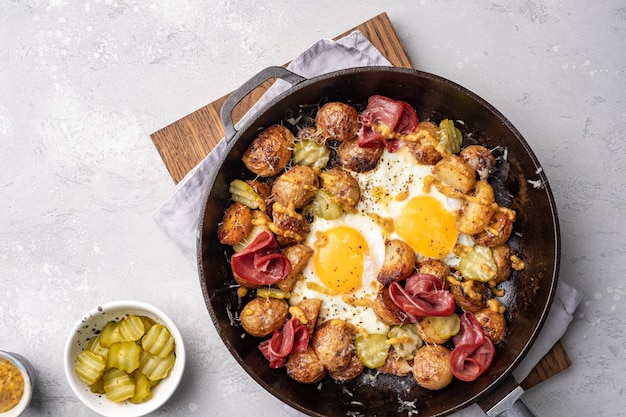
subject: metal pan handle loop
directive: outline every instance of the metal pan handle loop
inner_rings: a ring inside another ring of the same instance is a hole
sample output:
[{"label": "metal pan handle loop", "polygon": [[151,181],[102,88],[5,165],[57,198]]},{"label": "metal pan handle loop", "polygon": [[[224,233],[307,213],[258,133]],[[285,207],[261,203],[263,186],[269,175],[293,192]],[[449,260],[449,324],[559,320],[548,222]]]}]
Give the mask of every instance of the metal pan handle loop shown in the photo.
[{"label": "metal pan handle loop", "polygon": [[262,70],[247,81],[231,94],[223,104],[220,115],[224,126],[226,140],[230,142],[237,132],[232,119],[232,113],[235,106],[239,103],[255,89],[265,82],[271,79],[278,78],[287,81],[293,86],[307,79],[282,67],[276,66],[272,66]]}]

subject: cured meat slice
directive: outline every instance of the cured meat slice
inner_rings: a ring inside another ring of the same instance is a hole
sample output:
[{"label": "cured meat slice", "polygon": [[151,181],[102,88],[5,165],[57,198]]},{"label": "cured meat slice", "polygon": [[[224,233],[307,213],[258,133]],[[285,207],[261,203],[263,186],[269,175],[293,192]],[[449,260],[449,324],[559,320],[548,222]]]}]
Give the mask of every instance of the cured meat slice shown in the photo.
[{"label": "cured meat slice", "polygon": [[297,318],[294,317],[287,321],[280,331],[275,331],[270,339],[267,339],[260,343],[259,348],[261,352],[270,363],[270,368],[279,368],[284,365],[290,353],[294,352],[299,353],[306,353],[310,335],[306,326],[302,325]]},{"label": "cured meat slice", "polygon": [[389,285],[389,294],[392,301],[402,310],[415,318],[429,316],[447,316],[453,313],[456,307],[452,294],[444,289],[443,283],[435,276],[428,274],[415,274],[405,280],[405,285],[403,288],[397,281]]},{"label": "cured meat slice", "polygon": [[490,365],[495,355],[495,347],[489,338],[484,336],[482,328],[472,313],[465,311],[461,317],[461,328],[458,334],[452,338],[455,347],[451,354],[450,361],[451,368],[454,376],[463,381],[469,382],[474,380],[483,373]]},{"label": "cured meat slice", "polygon": [[368,100],[368,104],[366,108],[361,114],[361,119],[362,125],[358,135],[358,140],[359,146],[369,148],[379,148],[386,147],[388,151],[393,152],[399,148],[400,144],[396,135],[405,135],[412,132],[416,129],[418,122],[417,115],[411,105],[403,101],[394,100],[385,96],[373,95]]},{"label": "cured meat slice", "polygon": [[252,243],[240,252],[232,256],[231,261],[231,267],[239,282],[251,288],[254,288],[260,285],[270,285],[280,281],[287,277],[292,270],[292,266],[288,258],[280,253],[278,245],[273,234],[266,230],[258,234]]}]

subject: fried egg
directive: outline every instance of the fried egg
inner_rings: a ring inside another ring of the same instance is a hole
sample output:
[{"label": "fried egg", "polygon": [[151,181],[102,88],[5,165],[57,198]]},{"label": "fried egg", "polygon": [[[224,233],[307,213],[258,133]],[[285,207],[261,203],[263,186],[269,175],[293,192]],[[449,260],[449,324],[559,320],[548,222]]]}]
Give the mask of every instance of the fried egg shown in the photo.
[{"label": "fried egg", "polygon": [[459,233],[456,227],[456,220],[462,201],[445,196],[430,184],[428,177],[432,175],[432,166],[419,165],[407,148],[403,147],[393,153],[385,152],[376,169],[365,173],[352,173],[359,183],[361,198],[354,213],[343,213],[339,218],[331,220],[316,218],[311,225],[311,231],[304,243],[315,251],[303,271],[303,278],[297,282],[290,298],[290,304],[294,305],[305,298],[319,298],[323,300],[318,323],[335,318],[345,320],[370,333],[387,333],[390,327],[378,320],[371,306],[382,286],[376,279],[383,264],[386,239],[402,239],[415,250],[418,258],[437,258],[452,266],[458,265],[458,258],[452,251],[457,243],[471,245],[472,238]]}]

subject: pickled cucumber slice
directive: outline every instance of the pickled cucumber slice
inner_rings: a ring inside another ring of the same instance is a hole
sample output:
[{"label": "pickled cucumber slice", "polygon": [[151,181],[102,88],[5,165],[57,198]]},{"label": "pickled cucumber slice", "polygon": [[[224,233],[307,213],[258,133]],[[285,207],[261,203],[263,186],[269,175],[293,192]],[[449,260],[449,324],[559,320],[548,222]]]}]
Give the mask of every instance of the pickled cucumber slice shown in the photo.
[{"label": "pickled cucumber slice", "polygon": [[152,396],[151,387],[151,382],[143,373],[139,372],[135,372],[133,375],[135,382],[135,392],[134,396],[130,398],[130,402],[135,404],[144,402],[148,400]]},{"label": "pickled cucumber slice", "polygon": [[166,357],[162,358],[151,354],[146,351],[143,351],[140,358],[140,362],[139,371],[148,377],[151,381],[155,381],[163,379],[169,375],[169,373],[173,366],[175,361],[175,357],[174,352],[170,352]]},{"label": "pickled cucumber slice", "polygon": [[99,355],[105,358],[107,357],[108,353],[108,348],[103,346],[100,342],[100,335],[95,336],[97,337],[92,337],[88,342],[85,348],[85,350],[90,351]]},{"label": "pickled cucumber slice", "polygon": [[110,321],[104,327],[101,332],[99,336],[100,344],[104,347],[108,347],[114,343],[121,342],[123,341],[119,333],[120,322]]},{"label": "pickled cucumber slice", "polygon": [[99,378],[96,382],[90,385],[89,386],[90,390],[92,393],[101,394],[105,394],[104,387],[104,383],[103,378]]},{"label": "pickled cucumber slice", "polygon": [[377,368],[383,365],[387,359],[390,346],[387,342],[387,336],[383,334],[369,334],[367,335],[361,335],[356,338],[354,342],[356,353],[358,357],[365,366],[372,369]]},{"label": "pickled cucumber slice", "polygon": [[229,185],[229,191],[231,194],[231,199],[236,202],[240,203],[252,209],[256,209],[260,207],[262,200],[260,196],[256,193],[252,187],[244,181],[239,179],[237,179],[232,181]]},{"label": "pickled cucumber slice", "polygon": [[141,352],[141,347],[133,341],[127,342],[120,342],[112,344],[109,349],[108,360],[108,366],[112,367],[131,373],[139,367],[139,360]]},{"label": "pickled cucumber slice", "polygon": [[418,334],[415,324],[404,324],[406,325],[393,326],[388,333],[388,343],[391,344],[396,352],[401,358],[409,360],[413,359],[419,348],[423,345],[423,341]]},{"label": "pickled cucumber slice", "polygon": [[463,139],[462,135],[459,129],[454,126],[454,122],[449,119],[444,119],[439,126],[439,140],[447,152],[452,153],[458,153],[461,147]]},{"label": "pickled cucumber slice", "polygon": [[118,331],[120,336],[123,341],[135,341],[140,339],[145,333],[145,328],[143,322],[140,317],[134,315],[130,315],[122,320],[119,325]]},{"label": "pickled cucumber slice", "polygon": [[75,371],[78,377],[88,385],[94,384],[97,380],[101,378],[106,368],[106,363],[105,358],[100,355],[88,350],[87,350],[80,353],[77,358],[77,362],[75,366]]},{"label": "pickled cucumber slice", "polygon": [[307,206],[307,210],[313,215],[328,220],[335,219],[341,216],[343,212],[341,206],[333,197],[329,192],[321,188],[316,194],[312,202]]},{"label": "pickled cucumber slice", "polygon": [[476,245],[469,250],[466,254],[461,257],[459,264],[459,271],[466,279],[477,280],[483,282],[487,282],[495,278],[497,274],[497,266],[491,250],[490,248],[484,246]]},{"label": "pickled cucumber slice", "polygon": [[296,142],[294,145],[293,155],[292,160],[295,165],[301,165],[319,169],[325,168],[330,158],[330,152],[323,143],[319,143],[312,140],[304,139]]},{"label": "pickled cucumber slice", "polygon": [[436,336],[442,339],[449,339],[457,334],[460,330],[460,320],[458,316],[454,313],[449,316],[429,316],[424,318],[425,324],[431,326]]},{"label": "pickled cucumber slice", "polygon": [[126,372],[116,368],[111,368],[105,372],[103,376],[104,390],[106,394],[106,398],[115,402],[122,402],[134,396],[135,392],[135,384],[131,377]]},{"label": "pickled cucumber slice", "polygon": [[166,357],[174,348],[174,339],[168,329],[163,324],[155,324],[142,339],[142,348],[153,355],[156,355],[162,358]]},{"label": "pickled cucumber slice", "polygon": [[266,287],[258,287],[257,290],[257,296],[266,298],[287,299],[292,295],[288,292],[278,288]]}]

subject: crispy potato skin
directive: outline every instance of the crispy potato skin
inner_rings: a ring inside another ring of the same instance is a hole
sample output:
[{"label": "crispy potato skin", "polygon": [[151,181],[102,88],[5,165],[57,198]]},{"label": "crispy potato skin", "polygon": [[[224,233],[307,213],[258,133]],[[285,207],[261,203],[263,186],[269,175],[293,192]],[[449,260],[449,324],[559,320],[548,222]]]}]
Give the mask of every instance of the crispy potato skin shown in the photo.
[{"label": "crispy potato skin", "polygon": [[485,230],[473,236],[476,243],[483,246],[492,247],[503,245],[509,238],[512,232],[514,223],[516,216],[514,211],[500,208],[495,211],[490,221]]},{"label": "crispy potato skin", "polygon": [[279,176],[274,183],[271,189],[271,193],[275,201],[285,206],[292,203],[296,209],[302,208],[313,199],[319,186],[319,180],[316,171],[312,168],[305,166],[295,166]]},{"label": "crispy potato skin", "polygon": [[471,312],[476,312],[486,307],[486,302],[490,294],[489,284],[478,281],[472,281],[472,290],[468,295],[460,285],[451,285],[450,290],[457,305],[466,311]]},{"label": "crispy potato skin", "polygon": [[509,246],[505,244],[497,246],[491,248],[492,252],[497,268],[496,284],[502,282],[508,279],[512,271],[512,264],[511,257],[513,253]]},{"label": "crispy potato skin", "polygon": [[218,227],[218,238],[221,243],[233,246],[242,241],[248,234],[252,228],[252,219],[253,217],[252,212],[249,208],[242,204],[235,202],[228,207],[225,212],[222,221]]},{"label": "crispy potato skin", "polygon": [[309,384],[315,383],[320,381],[325,377],[327,373],[324,367],[315,354],[310,345],[305,353],[291,353],[286,363],[286,369],[287,375],[298,382]]},{"label": "crispy potato skin", "polygon": [[475,171],[480,180],[486,180],[495,168],[496,162],[494,157],[490,150],[483,146],[479,145],[471,145],[461,150],[460,155],[464,160],[468,162]]},{"label": "crispy potato skin", "polygon": [[348,365],[340,369],[333,371],[329,373],[331,377],[335,380],[340,381],[348,381],[355,378],[361,374],[364,370],[364,366],[356,354],[352,354]]},{"label": "crispy potato skin", "polygon": [[384,152],[384,148],[369,148],[359,147],[357,139],[352,139],[341,143],[337,150],[337,154],[339,163],[342,167],[351,171],[360,173],[370,171],[376,168]]},{"label": "crispy potato skin", "polygon": [[434,166],[433,171],[434,176],[443,183],[454,188],[459,191],[465,194],[469,192],[473,188],[476,181],[476,174],[473,168],[461,157],[453,154],[445,157]]},{"label": "crispy potato skin", "polygon": [[377,368],[379,372],[389,374],[400,376],[406,376],[412,374],[412,367],[409,361],[398,356],[397,352],[391,347],[387,358],[384,365],[378,368]]},{"label": "crispy potato skin", "polygon": [[497,344],[503,341],[506,333],[506,320],[503,313],[499,312],[488,307],[474,313],[475,317],[480,324],[485,335],[495,344]]},{"label": "crispy potato skin", "polygon": [[276,236],[277,242],[282,246],[300,242],[307,236],[310,230],[310,225],[306,219],[302,216],[279,203],[275,202],[272,207],[272,221],[276,228],[274,231]]},{"label": "crispy potato skin", "polygon": [[276,175],[284,170],[291,158],[292,154],[291,148],[295,139],[294,135],[285,127],[281,125],[272,125],[260,133],[252,142],[244,153],[242,160],[246,167],[252,172],[261,177],[268,177]]},{"label": "crispy potato skin", "polygon": [[432,275],[436,277],[440,280],[445,283],[447,277],[451,274],[449,266],[440,260],[428,258],[423,260],[418,263],[418,272],[422,274],[428,274]]},{"label": "crispy potato skin", "polygon": [[275,330],[279,330],[287,322],[289,305],[286,300],[272,298],[256,297],[247,303],[242,310],[240,317],[241,323],[245,331],[251,335],[257,337],[264,337],[272,334]]},{"label": "crispy potato skin", "polygon": [[340,167],[335,167],[321,173],[320,176],[320,187],[326,190],[337,199],[344,211],[352,211],[360,199],[360,188],[358,183],[354,177],[347,171]]},{"label": "crispy potato skin", "polygon": [[356,329],[350,324],[342,320],[336,319],[331,319],[319,325],[316,330],[311,343],[313,350],[324,366],[330,372],[335,372],[349,365],[355,353],[353,342],[356,333]]},{"label": "crispy potato skin", "polygon": [[477,234],[483,231],[490,222],[495,210],[494,209],[495,197],[493,189],[486,181],[477,181],[473,190],[468,194],[474,199],[467,199],[463,202],[459,219],[457,221],[457,228],[461,233],[470,234]]},{"label": "crispy potato skin", "polygon": [[373,309],[378,319],[384,323],[390,325],[398,325],[408,323],[412,320],[408,315],[394,304],[389,295],[389,287],[385,285],[379,292],[373,303]]},{"label": "crispy potato skin", "polygon": [[314,333],[322,303],[322,300],[317,298],[308,298],[310,299],[305,299],[299,302],[297,305],[302,311],[307,319],[307,323],[305,325],[309,331],[310,336],[314,334]]},{"label": "crispy potato skin", "polygon": [[286,247],[281,253],[288,258],[292,266],[291,273],[281,281],[276,284],[280,289],[287,292],[291,292],[296,282],[313,253],[313,249],[303,244],[296,244]]},{"label": "crispy potato skin", "polygon": [[443,157],[436,148],[435,145],[438,141],[439,127],[430,122],[423,122],[418,122],[417,130],[418,140],[408,142],[408,146],[410,153],[414,156],[418,163],[425,165],[434,165],[440,161]]},{"label": "crispy potato skin", "polygon": [[395,281],[400,281],[410,276],[414,271],[416,256],[411,246],[402,240],[394,239],[390,239],[385,242],[385,255],[382,267],[377,278],[383,285],[387,285]]},{"label": "crispy potato skin", "polygon": [[450,384],[453,378],[453,375],[449,364],[451,352],[446,348],[440,345],[427,345],[419,349],[414,359],[413,370],[413,375],[418,385],[430,390],[438,390],[443,388]]},{"label": "crispy potato skin", "polygon": [[358,112],[354,107],[348,104],[339,102],[329,102],[322,106],[316,114],[315,121],[317,128],[317,135],[323,138],[340,141],[346,141],[356,138],[360,125]]}]

